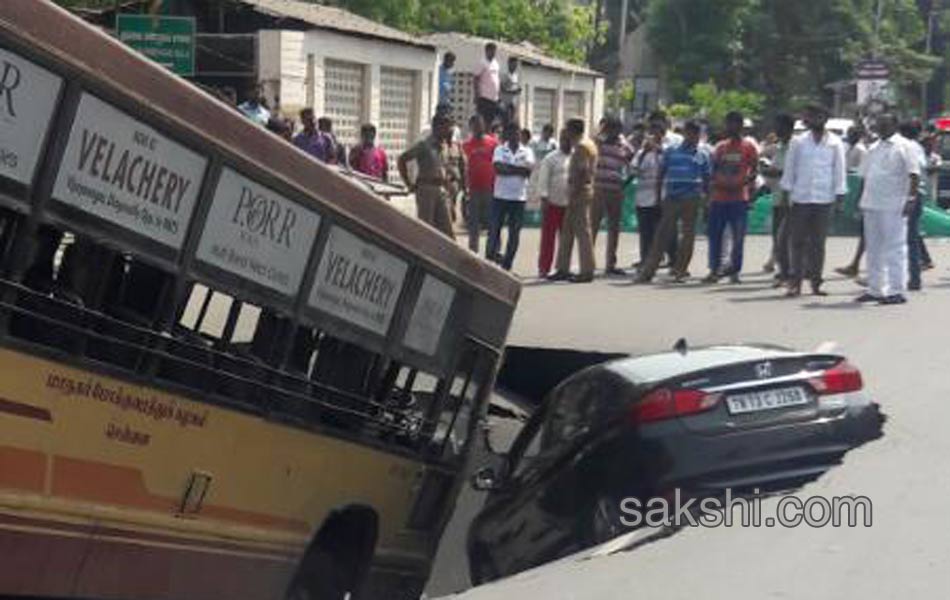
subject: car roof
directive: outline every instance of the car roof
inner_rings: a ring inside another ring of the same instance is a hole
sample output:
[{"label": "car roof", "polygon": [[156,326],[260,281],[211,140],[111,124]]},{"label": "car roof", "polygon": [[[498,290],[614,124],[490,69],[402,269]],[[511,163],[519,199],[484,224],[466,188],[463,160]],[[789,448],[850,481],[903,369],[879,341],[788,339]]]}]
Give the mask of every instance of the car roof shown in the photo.
[{"label": "car roof", "polygon": [[707,347],[688,349],[683,352],[675,351],[639,357],[620,359],[606,363],[600,367],[637,384],[655,383],[686,374],[736,363],[803,356],[802,353],[774,346],[754,345],[720,345]]}]

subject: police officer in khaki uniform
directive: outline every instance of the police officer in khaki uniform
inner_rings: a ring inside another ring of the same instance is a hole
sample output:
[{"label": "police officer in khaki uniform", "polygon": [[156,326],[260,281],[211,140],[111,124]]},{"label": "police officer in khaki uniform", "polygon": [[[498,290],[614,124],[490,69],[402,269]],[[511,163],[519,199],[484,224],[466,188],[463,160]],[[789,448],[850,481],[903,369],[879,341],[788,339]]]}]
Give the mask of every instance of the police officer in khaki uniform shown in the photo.
[{"label": "police officer in khaki uniform", "polygon": [[[548,278],[553,281],[570,281],[576,283],[588,283],[592,281],[595,267],[590,224],[590,209],[594,196],[593,184],[598,154],[596,146],[593,141],[585,137],[585,122],[580,119],[572,119],[567,122],[567,132],[571,139],[574,150],[569,164],[569,198],[560,234],[556,272]],[[570,275],[570,264],[575,238],[577,243],[580,263],[580,272],[576,275]]]},{"label": "police officer in khaki uniform", "polygon": [[[402,179],[410,190],[415,193],[418,218],[439,230],[450,238],[455,239],[450,212],[450,192],[454,188],[453,181],[457,176],[452,171],[450,147],[453,129],[452,118],[440,112],[433,117],[431,125],[431,134],[411,147],[399,156],[397,166]],[[415,181],[411,181],[408,172],[409,162],[416,162],[417,174]]]}]

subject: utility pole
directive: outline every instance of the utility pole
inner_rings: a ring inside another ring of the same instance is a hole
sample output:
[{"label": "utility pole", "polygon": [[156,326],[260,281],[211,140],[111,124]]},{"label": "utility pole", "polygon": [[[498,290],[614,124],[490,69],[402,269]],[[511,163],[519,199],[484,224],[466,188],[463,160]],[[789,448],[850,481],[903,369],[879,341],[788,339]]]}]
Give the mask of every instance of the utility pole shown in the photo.
[{"label": "utility pole", "polygon": [[[932,50],[932,42],[934,26],[934,20],[937,13],[937,9],[934,5],[936,0],[932,3],[928,14],[925,47],[925,53],[929,56]],[[929,81],[926,77],[921,84],[921,116],[925,121],[929,117],[928,86]]]},{"label": "utility pole", "polygon": [[[629,0],[623,0],[621,7],[619,27],[619,36],[617,44],[618,69],[622,66],[623,52],[627,29],[627,24],[629,4]],[[615,106],[612,108],[616,111],[623,109],[624,113],[628,107],[621,105],[618,92],[615,96]],[[619,77],[615,83],[619,92],[620,87]]]},{"label": "utility pole", "polygon": [[618,52],[622,51],[623,46],[627,31],[627,23],[629,4],[629,0],[622,0],[622,4],[620,16],[618,48]]},{"label": "utility pole", "polygon": [[880,43],[880,29],[883,13],[883,0],[877,0],[876,11],[874,26],[874,33],[872,51],[872,58],[878,58]]}]

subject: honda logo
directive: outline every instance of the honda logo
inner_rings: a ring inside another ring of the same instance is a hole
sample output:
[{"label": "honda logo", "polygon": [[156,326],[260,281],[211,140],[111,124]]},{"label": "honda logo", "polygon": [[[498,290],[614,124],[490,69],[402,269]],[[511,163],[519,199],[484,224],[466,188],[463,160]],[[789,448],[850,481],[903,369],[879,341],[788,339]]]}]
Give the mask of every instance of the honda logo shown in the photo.
[{"label": "honda logo", "polygon": [[772,377],[773,371],[773,366],[771,362],[763,362],[755,365],[755,370],[756,376],[760,379],[764,379]]}]

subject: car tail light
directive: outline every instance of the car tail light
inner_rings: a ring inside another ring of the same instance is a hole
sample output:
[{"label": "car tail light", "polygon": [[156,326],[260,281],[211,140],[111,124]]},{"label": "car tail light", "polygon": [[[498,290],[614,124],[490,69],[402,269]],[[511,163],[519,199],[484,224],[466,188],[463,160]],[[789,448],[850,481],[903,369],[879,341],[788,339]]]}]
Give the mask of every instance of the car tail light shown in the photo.
[{"label": "car tail light", "polygon": [[830,369],[826,370],[821,376],[810,379],[811,384],[819,395],[831,395],[859,391],[863,388],[863,382],[861,374],[859,370],[846,361],[843,361]]},{"label": "car tail light", "polygon": [[681,389],[673,390],[665,388],[660,388],[649,393],[632,406],[630,415],[633,422],[638,424],[643,423],[660,421],[707,411],[715,407],[721,398],[718,394],[711,394],[700,390],[688,389]]}]

